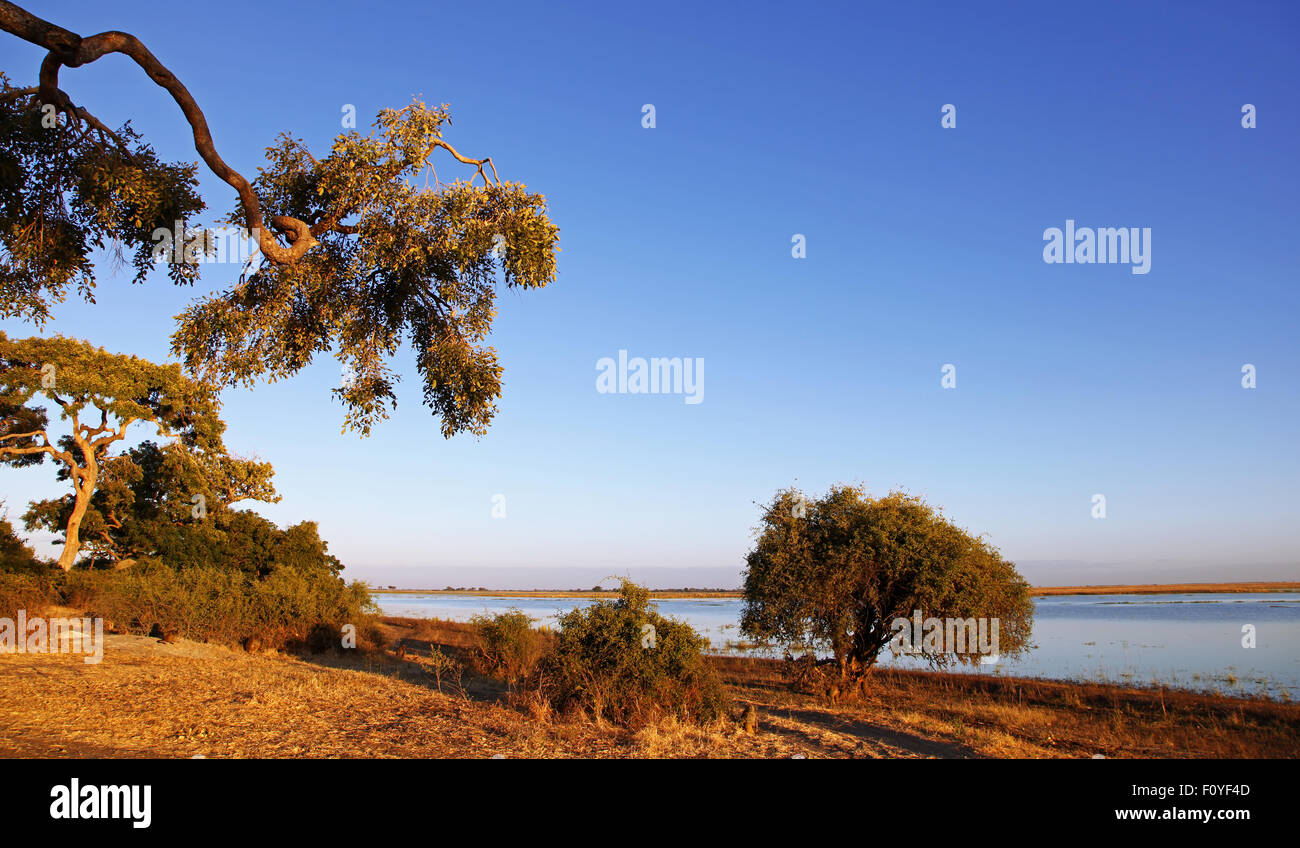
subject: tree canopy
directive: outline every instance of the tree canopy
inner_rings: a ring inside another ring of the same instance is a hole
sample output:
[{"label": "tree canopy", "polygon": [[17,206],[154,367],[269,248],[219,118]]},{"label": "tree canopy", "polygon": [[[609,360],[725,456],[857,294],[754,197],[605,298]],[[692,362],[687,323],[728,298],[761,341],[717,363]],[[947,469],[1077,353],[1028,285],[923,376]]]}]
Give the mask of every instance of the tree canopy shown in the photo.
[{"label": "tree canopy", "polygon": [[[446,106],[432,109],[417,101],[405,108],[381,111],[376,134],[365,138],[354,132],[339,136],[330,155],[317,161],[300,141],[285,137],[267,153],[269,162],[252,186],[264,205],[313,222],[353,220],[321,231],[318,246],[294,264],[263,264],[221,295],[205,299],[182,314],[172,347],[195,372],[229,384],[290,376],[333,347],[350,376],[336,392],[348,409],[346,425],[366,433],[395,403],[395,374],[389,361],[407,339],[415,350],[415,366],[424,379],[424,402],[440,416],[443,435],[484,432],[496,408],[501,372],[494,349],[483,344],[494,320],[497,274],[511,287],[541,288],[554,278],[557,229],[545,216],[545,199],[513,183],[460,181],[442,186],[428,161],[449,118]],[[425,190],[415,180],[428,171],[439,190]]]},{"label": "tree canopy", "polygon": [[[192,131],[196,154],[237,195],[234,211],[224,220],[244,227],[259,249],[250,265],[219,294],[203,299],[181,314],[172,349],[195,374],[224,386],[295,375],[319,353],[332,352],[352,376],[333,391],[345,406],[345,428],[367,433],[396,404],[394,357],[405,344],[412,347],[426,405],[439,417],[443,434],[483,433],[495,413],[502,370],[485,340],[492,326],[497,287],[541,288],[555,279],[558,230],[549,219],[544,196],[500,179],[493,159],[466,157],[442,136],[451,119],[447,105],[431,108],[416,98],[404,108],[380,110],[373,133],[343,132],[323,158],[313,156],[304,142],[284,134],[267,150],[267,164],[251,182],[222,159],[203,112],[189,90],[141,41],[126,32],[112,31],[84,37],[0,0],[0,29],[47,50],[35,87],[0,86],[0,296],[5,316],[44,320],[71,286],[93,299],[93,251],[110,246],[130,255],[139,281],[160,261],[177,284],[196,281],[203,252],[158,250],[157,231],[188,224],[206,206],[196,192],[196,165],[164,163],[127,123],[115,131],[59,88],[60,69],[84,67],[109,54],[124,54],[173,99]],[[468,179],[441,180],[431,161],[439,150],[472,169]]]},{"label": "tree canopy", "polygon": [[[214,464],[225,451],[221,438],[225,426],[218,416],[219,403],[213,387],[187,378],[178,365],[158,365],[137,357],[110,353],[89,343],[60,336],[12,340],[0,332],[0,461],[17,465],[39,464],[48,457],[61,464],[60,475],[74,487],[65,529],[65,545],[58,564],[65,570],[72,568],[80,547],[79,531],[112,446],[125,438],[129,428],[137,422],[149,424],[164,437],[174,438],[179,447]],[[48,411],[40,400],[56,405],[70,432],[52,439]]]},{"label": "tree canopy", "polygon": [[[204,206],[198,194],[195,165],[163,162],[127,123],[113,133],[93,118],[69,118],[41,108],[36,89],[15,88],[1,72],[0,76],[0,318],[25,318],[41,324],[49,318],[51,305],[64,301],[70,288],[74,288],[88,301],[94,302],[95,275],[92,252],[115,247],[120,257],[128,254],[135,282],[141,282],[155,265],[153,231],[191,220]],[[199,272],[198,262],[181,260],[167,263],[167,273],[178,284],[195,282]]]},{"label": "tree canopy", "polygon": [[[892,624],[919,611],[927,618],[998,620],[998,654],[1012,657],[1027,648],[1033,619],[1027,583],[991,544],[959,528],[919,498],[899,492],[872,498],[859,486],[835,486],[822,498],[810,500],[794,489],[781,490],[764,509],[754,549],[747,555],[741,628],[746,634],[758,639],[829,649],[842,677],[858,677],[874,664],[879,654],[898,634]],[[933,665],[978,661],[977,651],[961,650],[941,632],[937,640],[908,645]]]},{"label": "tree canopy", "polygon": [[[247,528],[243,543],[264,548],[259,538],[274,534],[261,525],[275,526],[258,515],[232,510],[232,504],[246,500],[274,502],[279,500],[272,483],[273,470],[270,463],[233,457],[223,452],[200,452],[176,443],[161,445],[147,440],[123,453],[101,460],[101,477],[80,525],[86,553],[94,563],[119,566],[143,558],[158,558],[177,568],[197,564],[225,564],[213,552],[231,548],[228,535],[232,528]],[[28,528],[60,532],[66,527],[75,503],[66,497],[33,502],[23,518]],[[230,550],[229,565],[253,573],[265,573],[272,558]],[[67,477],[66,467],[58,472],[61,480]]]}]

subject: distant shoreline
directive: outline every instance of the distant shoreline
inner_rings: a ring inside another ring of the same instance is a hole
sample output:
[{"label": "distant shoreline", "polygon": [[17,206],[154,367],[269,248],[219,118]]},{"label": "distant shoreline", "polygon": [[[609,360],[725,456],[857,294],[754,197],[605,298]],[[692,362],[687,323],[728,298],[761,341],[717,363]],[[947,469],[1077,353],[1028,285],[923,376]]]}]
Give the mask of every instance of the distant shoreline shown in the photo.
[{"label": "distant shoreline", "polygon": [[1053,587],[1031,587],[1031,594],[1036,596],[1067,595],[1146,594],[1246,593],[1300,592],[1300,582],[1265,581],[1259,582],[1196,583],[1168,584],[1147,584]]},{"label": "distant shoreline", "polygon": [[[426,595],[514,597],[519,598],[617,598],[620,594],[615,590],[605,590],[598,592],[587,590],[474,590],[421,589],[417,590],[405,589],[390,589],[372,586],[371,593],[384,594]],[[741,598],[740,590],[649,590],[652,598],[660,599]]]},{"label": "distant shoreline", "polygon": [[[1143,594],[1257,593],[1300,592],[1300,582],[1263,581],[1254,582],[1100,585],[1031,587],[1030,594],[1036,596]],[[383,594],[485,596],[525,598],[618,598],[618,591],[563,590],[411,589],[391,589],[372,586],[372,592]],[[651,597],[659,600],[706,598],[740,598],[740,590],[710,590],[678,589],[674,590],[650,590]]]}]

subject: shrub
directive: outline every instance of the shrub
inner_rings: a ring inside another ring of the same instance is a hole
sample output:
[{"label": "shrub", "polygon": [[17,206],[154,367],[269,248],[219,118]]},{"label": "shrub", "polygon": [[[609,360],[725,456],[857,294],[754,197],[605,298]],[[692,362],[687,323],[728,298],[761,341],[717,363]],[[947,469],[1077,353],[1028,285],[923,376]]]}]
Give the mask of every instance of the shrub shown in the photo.
[{"label": "shrub", "polygon": [[59,598],[51,578],[45,574],[19,573],[8,573],[0,572],[0,617],[16,619],[18,610],[26,610],[29,615],[40,615],[50,606],[58,603]]},{"label": "shrub", "polygon": [[0,517],[0,617],[15,618],[18,610],[24,610],[33,615],[42,613],[45,608],[59,601],[54,583],[55,575],[49,565],[39,560],[31,548],[17,535],[12,525],[6,518]]},{"label": "shrub", "polygon": [[685,721],[704,723],[723,717],[728,703],[719,678],[702,654],[708,643],[684,622],[662,616],[650,603],[648,590],[623,580],[617,600],[601,601],[560,616],[555,649],[539,670],[539,685],[553,706],[561,712],[579,711],[628,727],[643,726],[670,715]]},{"label": "shrub", "polygon": [[12,525],[6,518],[0,517],[0,573],[16,573],[38,575],[49,570],[49,566],[38,559],[33,550],[17,534]]},{"label": "shrub", "polygon": [[513,609],[496,615],[483,615],[472,617],[471,622],[476,628],[479,642],[477,656],[483,670],[503,677],[512,686],[533,673],[538,663],[548,650],[547,636],[532,627],[533,619],[521,610]]},{"label": "shrub", "polygon": [[439,692],[442,692],[443,678],[447,679],[452,689],[463,695],[464,691],[461,682],[463,671],[461,663],[442,651],[436,644],[430,643],[429,647],[430,653],[426,671],[433,676]]},{"label": "shrub", "polygon": [[348,584],[328,574],[307,574],[280,568],[261,580],[237,570],[202,566],[175,571],[155,563],[143,563],[123,572],[74,572],[68,579],[64,594],[73,605],[87,609],[129,631],[145,635],[156,626],[194,640],[237,645],[251,638],[268,647],[299,646],[321,649],[339,645],[340,628],[345,624],[355,625],[359,633],[369,633],[372,616],[376,613],[364,583]]}]

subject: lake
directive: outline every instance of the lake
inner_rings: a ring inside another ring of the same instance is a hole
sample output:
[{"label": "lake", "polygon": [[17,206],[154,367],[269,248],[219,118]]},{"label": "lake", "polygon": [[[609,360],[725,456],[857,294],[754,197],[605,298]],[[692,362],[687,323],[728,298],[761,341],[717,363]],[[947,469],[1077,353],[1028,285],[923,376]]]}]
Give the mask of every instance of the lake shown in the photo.
[{"label": "lake", "polygon": [[[1036,598],[1032,650],[1023,657],[982,666],[977,671],[1013,676],[1135,684],[1156,684],[1229,694],[1262,694],[1290,697],[1300,694],[1300,594],[1295,593],[1053,596]],[[384,614],[466,621],[474,615],[520,609],[534,617],[539,625],[555,626],[556,615],[594,602],[589,599],[373,593]],[[769,655],[746,644],[738,625],[742,601],[732,598],[689,598],[655,601],[660,613],[685,621],[710,640],[714,652],[735,655]],[[880,663],[900,667],[925,667],[913,658],[894,657],[886,649]],[[1254,625],[1256,648],[1242,647],[1243,625]]]}]

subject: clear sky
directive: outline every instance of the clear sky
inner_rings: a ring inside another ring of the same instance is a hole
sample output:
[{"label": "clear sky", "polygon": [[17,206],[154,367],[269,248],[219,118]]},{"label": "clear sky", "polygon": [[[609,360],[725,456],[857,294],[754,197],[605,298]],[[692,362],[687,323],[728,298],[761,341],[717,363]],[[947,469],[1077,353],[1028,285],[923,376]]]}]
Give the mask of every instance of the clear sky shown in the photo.
[{"label": "clear sky", "polygon": [[[229,446],[274,462],[282,503],[258,509],[281,524],[314,518],[350,574],[388,585],[569,586],[617,572],[668,585],[736,585],[761,502],[790,483],[819,494],[838,480],[918,493],[997,545],[1037,584],[1194,579],[1300,579],[1299,459],[1300,9],[1295,3],[751,4],[395,3],[166,5],[58,2],[34,10],[83,35],[112,28],[135,33],[186,83],[205,111],[222,157],[251,176],[277,133],[288,131],[324,153],[351,103],[365,126],[378,109],[422,97],[452,106],[448,140],[470,156],[492,155],[502,175],[546,194],[562,237],[558,281],[545,290],[502,294],[494,341],[506,371],[499,415],[485,437],[441,438],[405,353],[398,411],[368,439],[340,434],[339,365],[325,356],[294,380],[224,393]],[[162,274],[140,287],[101,261],[97,305],[67,302],[46,329],[157,360],[167,359],[173,316],[201,291],[173,288]],[[123,56],[62,73],[71,97],[113,126],[130,117],[167,159],[197,159],[176,105]],[[703,358],[703,397],[597,393],[597,360],[628,355]],[[1044,230],[1076,226],[1151,228],[1149,274],[1122,264],[1045,264]],[[62,493],[51,469],[0,470],[0,487],[15,518],[30,499]],[[34,82],[41,52],[4,35],[0,67],[22,85]],[[230,211],[234,192],[203,169],[210,220]],[[224,289],[235,268],[207,266],[200,290]],[[1257,389],[1241,387],[1245,363],[1256,366]],[[1242,128],[1242,105],[1255,105],[1257,127]],[[36,328],[9,320],[0,329],[24,337]],[[956,106],[956,128],[941,127],[943,105]],[[942,388],[943,365],[956,366],[956,388]],[[1093,495],[1106,496],[1106,518],[1093,518]],[[793,235],[806,237],[806,258],[792,257]],[[655,127],[643,128],[643,105],[655,106]],[[493,518],[493,496],[504,495],[505,518]]]}]

